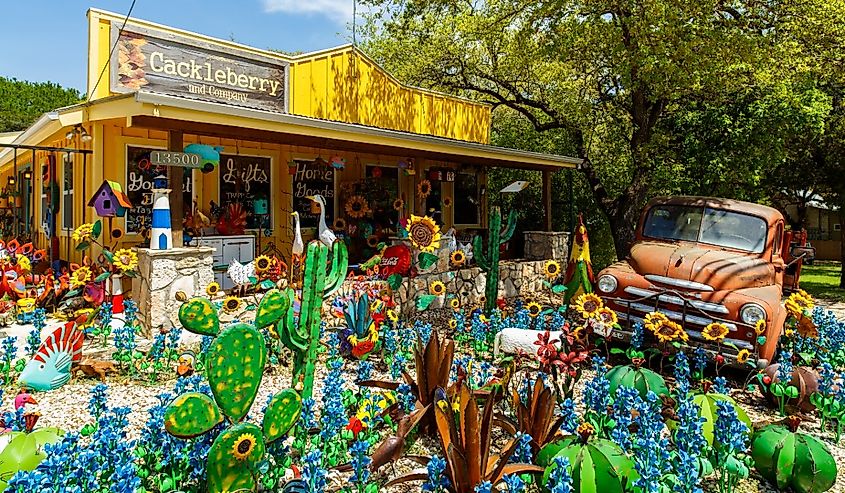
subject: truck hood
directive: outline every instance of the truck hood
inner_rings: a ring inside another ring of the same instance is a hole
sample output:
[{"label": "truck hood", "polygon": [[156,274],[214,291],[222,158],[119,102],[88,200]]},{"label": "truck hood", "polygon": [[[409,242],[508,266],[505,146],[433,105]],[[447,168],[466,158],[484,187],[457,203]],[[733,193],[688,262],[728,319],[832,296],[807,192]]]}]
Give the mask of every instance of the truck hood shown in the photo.
[{"label": "truck hood", "polygon": [[640,275],[656,275],[697,282],[711,286],[717,291],[772,285],[775,279],[772,264],[753,255],[704,247],[693,243],[671,243],[646,241],[635,244],[632,248],[629,261],[633,269]]}]

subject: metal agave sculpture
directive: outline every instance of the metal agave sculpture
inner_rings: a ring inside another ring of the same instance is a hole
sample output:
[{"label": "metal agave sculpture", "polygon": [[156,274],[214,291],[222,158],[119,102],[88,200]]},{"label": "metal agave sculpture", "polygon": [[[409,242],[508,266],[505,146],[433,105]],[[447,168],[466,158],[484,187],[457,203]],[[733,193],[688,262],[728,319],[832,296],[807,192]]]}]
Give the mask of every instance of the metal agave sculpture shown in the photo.
[{"label": "metal agave sculpture", "polygon": [[[416,379],[407,372],[403,372],[403,382],[410,386],[411,391],[416,398],[416,408],[427,408],[419,422],[420,432],[427,435],[433,435],[436,431],[433,404],[436,392],[438,388],[444,389],[449,387],[449,380],[454,354],[454,341],[447,339],[441,341],[436,330],[433,330],[427,343],[424,346],[418,334],[414,350],[416,369]],[[376,380],[364,380],[357,383],[362,386],[375,387],[395,391],[401,383]]]},{"label": "metal agave sculpture", "polygon": [[533,386],[529,388],[524,402],[516,389],[512,391],[512,405],[515,412],[515,421],[496,421],[513,436],[518,432],[529,435],[532,439],[530,443],[533,458],[535,458],[542,448],[559,437],[558,430],[566,417],[557,415],[556,409],[557,399],[552,388],[546,386],[541,378],[537,378]]},{"label": "metal agave sculpture", "polygon": [[[221,331],[217,311],[207,298],[192,298],[180,307],[179,318],[185,329],[197,334],[215,336],[205,358],[207,375],[213,398],[204,393],[192,392],[180,395],[166,408],[163,424],[167,432],[179,438],[192,438],[208,432],[224,421],[230,425],[218,435],[209,450],[207,459],[208,489],[210,493],[233,491],[256,491],[258,466],[263,459],[266,446],[286,435],[298,420],[302,405],[301,397],[290,388],[276,394],[271,400],[264,415],[261,427],[245,421],[260,386],[267,357],[267,350],[263,335],[254,325],[242,323],[233,324]],[[274,294],[259,305],[258,314],[264,320],[282,316],[283,312],[271,310],[270,305],[280,298]]]},{"label": "metal agave sculpture", "polygon": [[[543,471],[543,467],[522,463],[508,463],[519,443],[517,439],[511,439],[502,448],[498,454],[494,452],[492,445],[494,425],[494,399],[487,399],[483,410],[480,414],[474,395],[464,381],[457,390],[456,397],[457,410],[453,410],[453,404],[443,388],[437,389],[434,409],[440,441],[446,456],[446,468],[444,472],[450,483],[448,489],[454,493],[473,493],[476,486],[487,480],[494,485],[501,481],[504,475],[539,473]],[[389,481],[386,486],[428,479],[427,469],[417,469]]]}]

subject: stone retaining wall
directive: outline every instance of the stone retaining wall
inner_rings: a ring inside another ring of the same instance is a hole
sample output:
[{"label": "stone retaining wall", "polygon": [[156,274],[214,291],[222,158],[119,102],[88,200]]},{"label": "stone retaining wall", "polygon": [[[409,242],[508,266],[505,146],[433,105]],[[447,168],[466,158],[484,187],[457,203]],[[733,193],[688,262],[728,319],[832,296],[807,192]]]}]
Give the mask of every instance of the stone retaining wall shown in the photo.
[{"label": "stone retaining wall", "polygon": [[[416,295],[428,293],[430,284],[438,280],[446,284],[447,294],[455,294],[459,296],[462,304],[478,304],[482,302],[486,280],[486,275],[479,267],[429,274],[423,274],[411,279],[405,279],[400,287],[395,293],[395,298],[402,313],[407,315],[416,312]],[[523,296],[529,296],[545,289],[543,285],[545,260],[534,261],[504,261],[500,263],[499,297],[508,299]],[[446,302],[445,298],[434,301],[430,308],[442,308]]]}]

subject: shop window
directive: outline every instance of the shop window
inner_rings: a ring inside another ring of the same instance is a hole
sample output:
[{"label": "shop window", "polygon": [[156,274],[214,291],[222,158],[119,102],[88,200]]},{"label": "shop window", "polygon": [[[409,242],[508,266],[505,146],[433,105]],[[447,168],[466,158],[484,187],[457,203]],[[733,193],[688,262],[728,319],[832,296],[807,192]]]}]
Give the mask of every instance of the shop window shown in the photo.
[{"label": "shop window", "polygon": [[63,181],[61,211],[62,209],[62,227],[65,231],[74,229],[73,201],[74,193],[74,184],[73,169],[74,159],[72,153],[67,153],[63,159],[62,168]]},{"label": "shop window", "polygon": [[479,175],[477,173],[459,172],[456,176],[454,186],[454,223],[457,225],[479,225],[481,222],[481,199]]},{"label": "shop window", "polygon": [[400,197],[398,168],[375,165],[365,165],[363,178],[342,183],[340,187],[338,216],[344,219],[339,223],[342,228],[335,228],[339,233],[346,236],[348,240],[350,258],[353,263],[365,260],[376,254],[379,243],[389,243],[390,237],[395,236],[399,213],[394,207],[394,202]]},{"label": "shop window", "polygon": [[424,214],[432,218],[436,223],[441,225],[444,223],[443,218],[443,209],[442,198],[443,200],[442,182],[429,180],[431,184],[431,192],[425,200],[425,209]]},{"label": "shop window", "polygon": [[[157,176],[167,174],[167,167],[152,167],[149,160],[150,153],[158,148],[127,146],[126,170],[127,170],[125,191],[133,207],[126,214],[126,233],[143,233],[149,227],[153,203],[152,198],[153,179]],[[184,173],[184,178],[182,187],[184,204],[186,213],[190,210],[192,203],[192,173],[189,171]],[[168,185],[173,188],[172,184]]]},{"label": "shop window", "polygon": [[220,154],[219,191],[219,197],[224,210],[231,204],[242,203],[246,217],[246,229],[251,230],[263,229],[268,236],[272,233],[272,217],[271,176],[272,160],[268,157]]}]

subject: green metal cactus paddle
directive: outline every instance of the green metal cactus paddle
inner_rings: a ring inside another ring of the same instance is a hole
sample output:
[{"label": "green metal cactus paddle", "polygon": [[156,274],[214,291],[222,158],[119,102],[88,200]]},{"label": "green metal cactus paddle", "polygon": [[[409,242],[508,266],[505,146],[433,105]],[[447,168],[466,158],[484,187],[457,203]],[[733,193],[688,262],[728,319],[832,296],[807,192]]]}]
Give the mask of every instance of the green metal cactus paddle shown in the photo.
[{"label": "green metal cactus paddle", "polygon": [[208,380],[215,399],[224,414],[233,422],[238,422],[247,414],[258,391],[267,357],[267,350],[262,334],[251,325],[240,323],[225,328],[213,341],[206,359]]},{"label": "green metal cactus paddle", "polygon": [[178,318],[185,329],[195,334],[215,336],[219,331],[219,319],[217,311],[209,300],[205,298],[197,297],[187,301],[180,306],[178,313]]},{"label": "green metal cactus paddle", "polygon": [[207,479],[209,493],[217,493],[241,491],[255,491],[256,485],[254,466],[263,458],[265,447],[261,429],[251,423],[239,423],[222,432],[214,441],[208,455]]},{"label": "green metal cactus paddle", "polygon": [[211,397],[205,394],[197,392],[190,392],[179,396],[166,408],[164,419],[165,430],[169,433],[180,438],[192,438],[204,434],[224,420],[219,408]]}]

